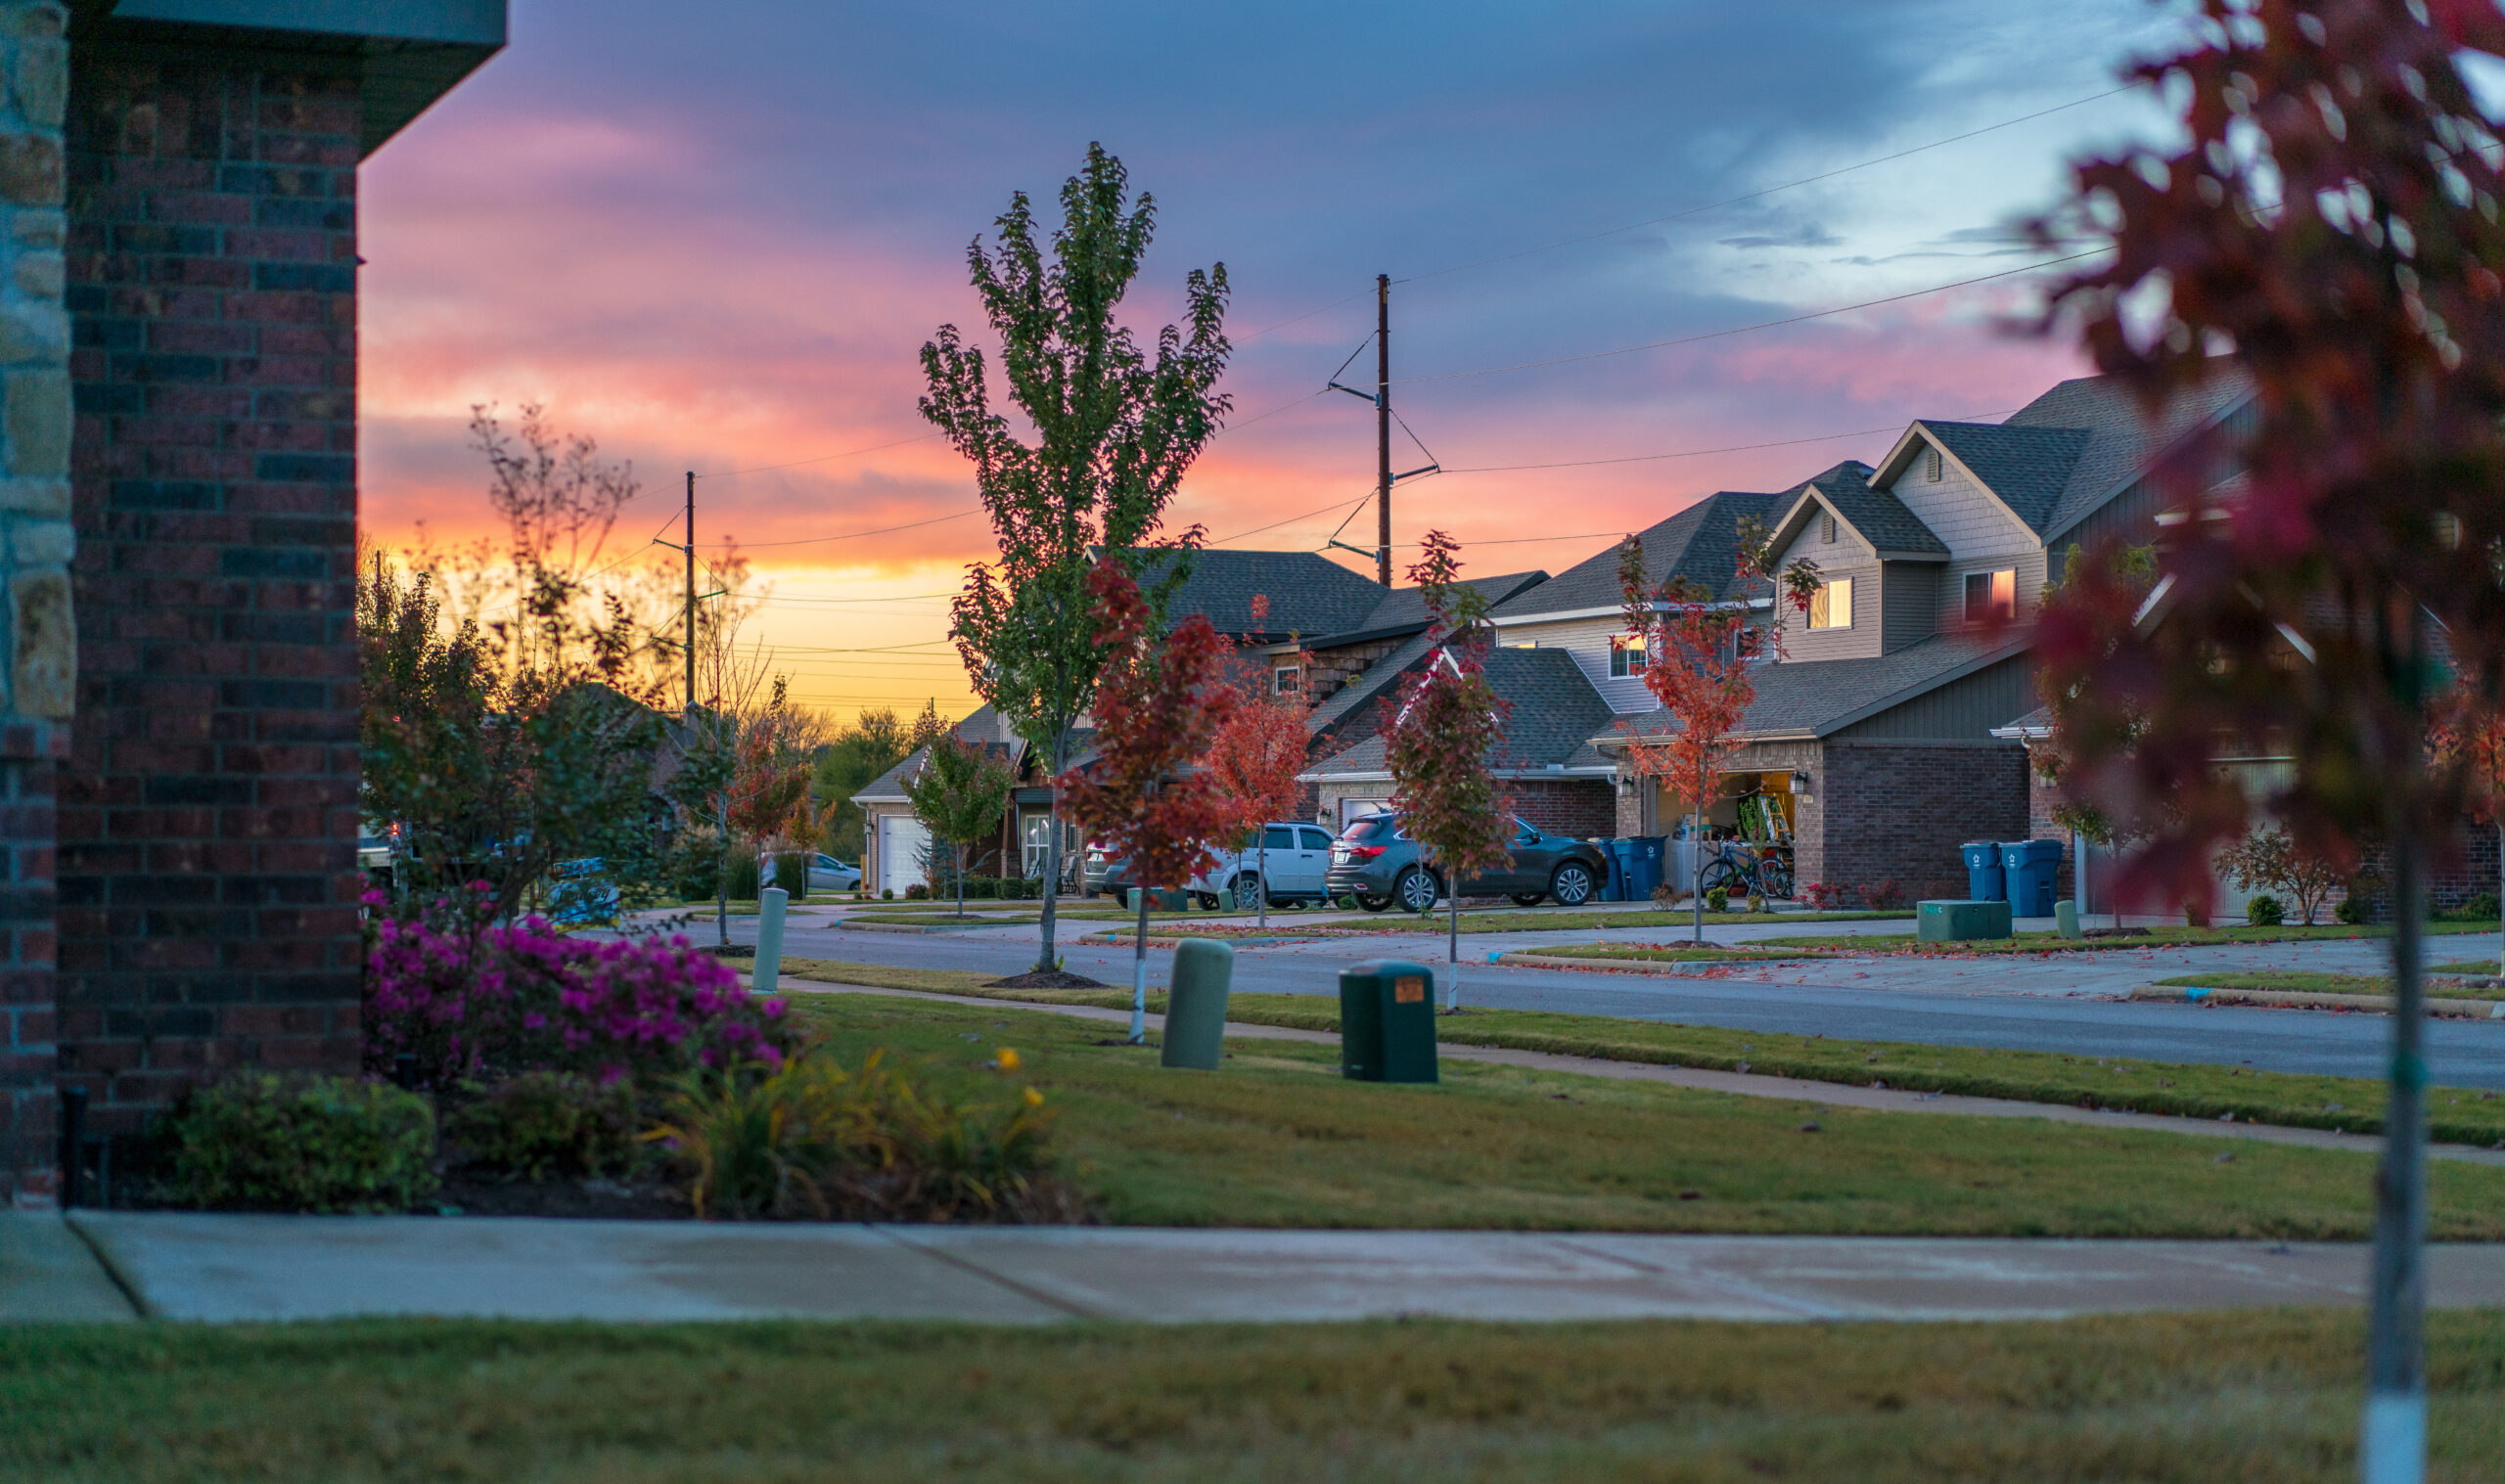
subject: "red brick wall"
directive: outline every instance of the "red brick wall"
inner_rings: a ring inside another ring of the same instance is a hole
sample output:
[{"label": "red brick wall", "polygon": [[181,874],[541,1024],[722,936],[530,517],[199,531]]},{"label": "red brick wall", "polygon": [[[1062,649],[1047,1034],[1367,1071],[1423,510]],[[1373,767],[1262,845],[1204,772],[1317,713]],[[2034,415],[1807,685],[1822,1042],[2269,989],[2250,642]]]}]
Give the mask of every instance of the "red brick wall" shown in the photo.
[{"label": "red brick wall", "polygon": [[43,1205],[51,1202],[57,1182],[55,1147],[58,1141],[55,950],[54,753],[68,734],[39,726],[12,726],[0,731],[0,1090],[6,1094],[5,1123],[0,1123],[0,1205]]},{"label": "red brick wall", "polygon": [[1612,836],[1616,828],[1614,787],[1606,780],[1515,780],[1505,783],[1511,810],[1546,832],[1584,838]]},{"label": "red brick wall", "polygon": [[73,743],[60,797],[62,1073],[90,1087],[100,1133],[127,1132],[188,1082],[235,1064],[352,1070],[357,1063],[356,730],[353,642],[356,82],[247,62],[191,65],[78,58],[68,134],[76,608],[81,666]]},{"label": "red brick wall", "polygon": [[2017,743],[1905,742],[1830,742],[1825,748],[1822,777],[1815,780],[1822,879],[1858,892],[1891,878],[1909,898],[1946,893],[1962,897],[1966,889],[1958,846],[1972,839],[2018,839],[2027,827],[2029,802],[2025,752]]}]

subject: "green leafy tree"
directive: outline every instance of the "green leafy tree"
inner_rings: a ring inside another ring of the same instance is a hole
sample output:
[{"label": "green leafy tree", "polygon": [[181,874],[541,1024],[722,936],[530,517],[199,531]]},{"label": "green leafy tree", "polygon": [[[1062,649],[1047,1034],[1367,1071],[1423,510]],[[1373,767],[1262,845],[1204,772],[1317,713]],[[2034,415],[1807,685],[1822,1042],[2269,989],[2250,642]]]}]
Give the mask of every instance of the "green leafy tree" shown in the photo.
[{"label": "green leafy tree", "polygon": [[1398,702],[1385,723],[1387,765],[1392,780],[1391,805],[1408,836],[1418,842],[1429,865],[1440,875],[1449,899],[1446,1009],[1458,1008],[1457,916],[1461,884],[1471,875],[1509,863],[1510,819],[1490,760],[1502,742],[1507,706],[1484,674],[1484,658],[1492,640],[1484,594],[1458,581],[1457,546],[1441,531],[1430,531],[1408,577],[1418,586],[1433,621],[1432,640],[1437,647],[1426,665],[1402,685]]},{"label": "green leafy tree", "polygon": [[901,784],[918,819],[951,849],[959,916],[963,916],[965,870],[968,844],[997,831],[1017,781],[1008,764],[986,747],[945,732],[933,742],[921,767]]},{"label": "green leafy tree", "polygon": [[891,708],[863,709],[854,726],[840,731],[815,756],[812,790],[826,811],[827,823],[821,836],[822,848],[843,859],[859,863],[867,840],[864,810],[851,800],[858,791],[896,766],[915,750],[910,739],[923,727],[934,736],[942,727],[934,701],[928,701],[920,717],[910,725]]},{"label": "green leafy tree", "polygon": [[[952,632],[978,693],[1013,724],[1059,777],[1070,765],[1074,725],[1090,704],[1109,657],[1098,642],[1087,579],[1099,553],[1111,551],[1136,576],[1158,558],[1163,583],[1178,582],[1187,568],[1156,535],[1178,482],[1219,427],[1230,400],[1214,390],[1229,350],[1221,326],[1228,291],[1223,263],[1186,276],[1184,324],[1161,329],[1152,356],[1114,316],[1154,235],[1154,202],[1145,194],[1126,207],[1126,173],[1117,159],[1091,144],[1083,170],[1062,188],[1063,226],[1051,236],[1049,260],[1025,194],[1015,195],[988,251],[979,237],[969,248],[972,282],[1000,347],[996,367],[951,324],[921,351],[929,387],[919,409],[971,463],[998,542],[998,561],[975,565],[953,607]],[[1062,839],[1058,800],[1048,817],[1054,863],[1045,876],[1037,972],[1053,970]],[[1035,436],[1023,440],[990,400],[994,374]]]}]

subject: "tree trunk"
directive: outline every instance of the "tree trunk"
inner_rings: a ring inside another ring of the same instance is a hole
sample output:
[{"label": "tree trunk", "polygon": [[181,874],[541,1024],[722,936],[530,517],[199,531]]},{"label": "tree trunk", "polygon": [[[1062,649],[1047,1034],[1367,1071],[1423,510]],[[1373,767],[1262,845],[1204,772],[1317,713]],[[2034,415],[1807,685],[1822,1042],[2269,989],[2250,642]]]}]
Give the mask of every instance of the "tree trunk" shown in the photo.
[{"label": "tree trunk", "polygon": [[717,928],[719,944],[727,949],[730,942],[727,925],[727,874],[732,853],[732,836],[725,807],[719,821],[722,841],[717,861],[716,880],[717,884]]},{"label": "tree trunk", "polygon": [[[2500,929],[2505,929],[2505,810],[2500,810],[2497,824],[2500,851],[2499,898],[2500,902]],[[2500,939],[2499,978],[2505,978],[2505,939]]]},{"label": "tree trunk", "polygon": [[2362,1484],[2418,1484],[2425,1476],[2427,1414],[2425,1366],[2423,1247],[2426,1223],[2422,926],[2425,894],[2423,849],[2414,822],[2404,816],[2392,831],[2394,922],[2391,945],[2395,993],[2385,1150],[2378,1178],[2368,1344],[2368,1391],[2360,1449]]},{"label": "tree trunk", "polygon": [[955,875],[957,905],[956,915],[961,919],[965,916],[965,871],[966,857],[964,845],[952,842],[952,853]]},{"label": "tree trunk", "polygon": [[1151,888],[1135,871],[1136,922],[1134,953],[1133,997],[1128,1038],[1131,1044],[1145,1044],[1146,957]]},{"label": "tree trunk", "polygon": [[1705,941],[1705,903],[1703,881],[1706,863],[1702,848],[1702,809],[1691,812],[1691,841],[1693,934],[1694,942],[1701,947]]},{"label": "tree trunk", "polygon": [[1260,832],[1256,848],[1256,877],[1255,892],[1258,913],[1257,923],[1262,928],[1266,928],[1266,826]]},{"label": "tree trunk", "polygon": [[1448,897],[1448,958],[1446,1007],[1448,1012],[1458,1011],[1458,958],[1457,947],[1459,891],[1457,878]]},{"label": "tree trunk", "polygon": [[1053,779],[1052,795],[1047,807],[1047,858],[1039,924],[1039,953],[1032,971],[1039,973],[1054,972],[1058,967],[1056,950],[1057,903],[1061,858],[1061,836],[1059,813],[1059,781],[1066,764],[1067,727],[1056,729],[1053,747]]}]

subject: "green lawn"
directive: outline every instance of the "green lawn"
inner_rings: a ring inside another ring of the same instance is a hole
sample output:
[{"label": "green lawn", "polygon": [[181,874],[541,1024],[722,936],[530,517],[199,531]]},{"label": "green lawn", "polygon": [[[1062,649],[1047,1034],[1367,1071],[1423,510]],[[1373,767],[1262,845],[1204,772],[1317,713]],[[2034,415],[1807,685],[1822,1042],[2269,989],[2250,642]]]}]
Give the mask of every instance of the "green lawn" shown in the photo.
[{"label": "green lawn", "polygon": [[[1975,940],[1938,944],[1921,944],[1913,934],[1856,935],[1847,939],[1814,936],[1756,940],[1759,944],[1871,953],[1908,951],[1952,953],[2072,952],[2143,950],[2161,946],[2201,946],[2389,937],[2389,925],[2317,924],[2271,927],[2238,926],[2192,927],[2160,925],[2149,928],[2147,936],[2065,939],[2050,931],[2024,931],[2007,940]],[[2437,922],[2424,926],[2428,935],[2449,935],[2496,931],[2495,922]]]},{"label": "green lawn", "polygon": [[[1687,927],[1695,922],[1691,911],[1591,911],[1551,907],[1538,909],[1464,911],[1458,922],[1461,934],[1548,930]],[[1708,924],[1754,924],[1876,921],[1908,921],[1910,914],[1902,912],[1773,913],[1708,912],[1705,920]],[[1385,913],[1382,924],[1405,923],[1409,915]],[[1439,912],[1431,919],[1436,931],[1444,930],[1446,918]],[[1366,927],[1373,922],[1340,923],[1343,928]]]},{"label": "green lawn", "polygon": [[[245,1481],[530,1480],[534,1484],[813,1484],[819,1480],[1170,1484],[1459,1479],[1552,1484],[1723,1484],[1739,1480],[1923,1484],[1938,1481],[2345,1484],[2353,1479],[2362,1326],[2348,1313],[2291,1311],[1977,1325],[1474,1324],[1398,1321],[1342,1326],[977,1327],[794,1324],[595,1326],[398,1320],[273,1327],[30,1327],[0,1331],[0,1479],[48,1484],[241,1484]],[[2434,1484],[2493,1480],[2505,1441],[2505,1328],[2494,1313],[2430,1317]]]},{"label": "green lawn", "polygon": [[[2312,971],[2272,969],[2241,972],[2221,972],[2177,976],[2152,981],[2158,984],[2226,989],[2341,994],[2391,995],[2394,984],[2389,976],[2346,974]],[[2471,987],[2435,975],[2457,970],[2452,965],[2433,971],[2424,983],[2428,996],[2487,1000],[2497,999],[2497,990]]]},{"label": "green lawn", "polygon": [[[920,1068],[941,1089],[998,1088],[1000,1074],[983,1068],[1005,1045],[1020,1053],[1019,1081],[1038,1088],[1056,1110],[1056,1138],[1111,1222],[1138,1225],[2311,1238],[2362,1238],[2371,1229],[2371,1158],[2356,1153],[2018,1120],[1865,1111],[1452,1060],[1439,1086],[1387,1086],[1343,1080],[1335,1045],[1234,1040],[1220,1075],[1161,1070],[1153,1049],[1119,1045],[1115,1025],[1029,1011],[857,996],[797,996],[794,1012],[824,1031],[838,1059],[856,1060],[874,1048]],[[2448,1239],[2505,1239],[2505,1169],[2439,1162],[2431,1169],[2432,1232]]]},{"label": "green lawn", "polygon": [[[1438,1021],[1438,1038],[1450,1042],[1714,1069],[1744,1069],[1809,1080],[1857,1084],[1884,1081],[1891,1087],[2212,1118],[2229,1113],[2244,1121],[2368,1132],[2380,1131],[2385,1088],[2379,1080],[2262,1071],[2248,1067],[2072,1057],[2065,1054],[1809,1037],[1558,1012],[1476,1009]],[[794,959],[783,967],[786,977],[1035,1001],[1127,1005],[1126,992],[986,990],[980,973]],[[2476,1089],[2431,1088],[2431,1133],[2438,1142],[2491,1145],[2505,1139],[2505,1097]],[[1238,994],[1229,998],[1231,1019],[1336,1031],[1337,1002],[1324,997]],[[1162,993],[1152,995],[1152,1007],[1162,1011]]]},{"label": "green lawn", "polygon": [[1744,947],[1703,946],[1673,942],[1639,945],[1597,944],[1573,944],[1515,950],[1546,957],[1599,959],[1628,962],[1800,962],[1806,954],[1759,948],[1754,943]]}]

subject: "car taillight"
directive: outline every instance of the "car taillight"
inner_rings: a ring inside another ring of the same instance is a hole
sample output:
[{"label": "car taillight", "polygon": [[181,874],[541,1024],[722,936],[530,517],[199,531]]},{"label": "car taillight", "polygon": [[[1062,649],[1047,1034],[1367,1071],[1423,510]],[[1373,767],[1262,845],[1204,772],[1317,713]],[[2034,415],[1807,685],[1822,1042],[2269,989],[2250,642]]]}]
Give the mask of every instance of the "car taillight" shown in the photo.
[{"label": "car taillight", "polygon": [[1371,860],[1383,854],[1387,847],[1382,845],[1353,845],[1346,848],[1349,858],[1353,860]]}]

